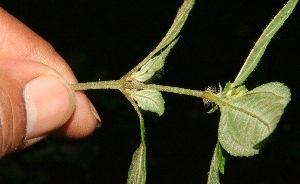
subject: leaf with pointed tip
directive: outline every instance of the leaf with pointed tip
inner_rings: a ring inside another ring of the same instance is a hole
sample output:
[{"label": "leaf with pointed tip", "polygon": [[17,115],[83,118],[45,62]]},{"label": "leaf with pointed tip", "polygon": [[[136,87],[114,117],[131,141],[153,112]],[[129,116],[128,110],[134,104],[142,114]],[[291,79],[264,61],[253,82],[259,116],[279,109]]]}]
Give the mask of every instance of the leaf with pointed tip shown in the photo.
[{"label": "leaf with pointed tip", "polygon": [[152,58],[136,72],[132,73],[131,78],[132,79],[134,79],[140,82],[144,82],[152,78],[155,73],[164,67],[165,59],[172,48],[176,43],[177,43],[178,39],[176,39],[163,50],[159,55],[155,56]]},{"label": "leaf with pointed tip", "polygon": [[155,49],[157,51],[158,51],[165,47],[169,44],[177,37],[183,26],[188,17],[189,13],[191,10],[195,2],[195,0],[184,0],[184,2],[183,3],[178,11],[178,12],[173,23],[168,31],[165,36],[159,44]]},{"label": "leaf with pointed tip", "polygon": [[220,143],[225,150],[230,154],[234,156],[251,156],[257,154],[259,150],[255,147],[266,139],[273,131],[278,123],[283,113],[284,109],[290,100],[290,90],[283,84],[276,82],[272,82],[260,86],[240,96],[227,99],[223,98],[219,103],[221,114],[218,133]]},{"label": "leaf with pointed tip", "polygon": [[144,110],[154,112],[158,114],[160,117],[164,112],[165,108],[164,107],[164,103],[165,103],[161,93],[159,91],[151,89],[145,89],[141,90],[134,90],[130,92],[130,97],[134,99],[139,107]]},{"label": "leaf with pointed tip", "polygon": [[144,184],[146,181],[146,171],[145,150],[143,144],[140,144],[140,146],[134,153],[132,159],[132,161],[128,174],[127,184]]},{"label": "leaf with pointed tip", "polygon": [[192,8],[195,2],[195,0],[184,0],[184,1],[179,10],[177,14],[173,23],[168,31],[162,40],[154,50],[142,61],[124,76],[125,78],[129,77],[135,72],[136,72],[143,66],[160,51],[163,49],[173,41],[174,41],[176,37],[177,37],[185,22],[186,21],[190,11]]},{"label": "leaf with pointed tip", "polygon": [[134,153],[132,158],[132,162],[128,173],[127,184],[145,184],[146,180],[146,149],[145,132],[144,119],[140,110],[140,109],[134,100],[127,95],[127,92],[123,91],[126,97],[130,102],[132,104],[138,115],[140,123],[141,143],[138,149]]},{"label": "leaf with pointed tip", "polygon": [[298,1],[299,0],[289,0],[287,4],[282,8],[269,24],[265,29],[260,37],[255,44],[239,73],[234,81],[231,86],[231,88],[233,88],[240,85],[247,79],[250,74],[256,67],[261,58],[265,51],[267,46],[276,33],[283,24],[292,12],[296,5]]},{"label": "leaf with pointed tip", "polygon": [[223,174],[224,174],[225,160],[225,158],[222,152],[222,149],[219,143],[220,142],[217,142],[211,162],[210,169],[210,170],[208,174],[208,179],[207,184],[220,184],[219,177],[219,171]]}]

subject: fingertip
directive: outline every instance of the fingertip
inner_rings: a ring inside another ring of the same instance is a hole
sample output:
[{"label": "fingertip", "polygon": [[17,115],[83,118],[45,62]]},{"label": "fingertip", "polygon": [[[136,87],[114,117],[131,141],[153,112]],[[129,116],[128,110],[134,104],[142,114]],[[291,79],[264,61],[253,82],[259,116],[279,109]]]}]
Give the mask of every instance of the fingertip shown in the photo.
[{"label": "fingertip", "polygon": [[70,117],[74,109],[75,104],[74,93],[70,86],[58,76],[50,75],[43,75],[32,80],[25,85],[24,92],[24,96],[27,118],[27,140],[47,135],[52,131],[62,126]]},{"label": "fingertip", "polygon": [[80,139],[78,138],[83,138],[91,134],[96,128],[101,126],[101,120],[95,108],[86,96],[82,91],[76,91],[75,94],[75,98],[76,100],[75,105],[75,109],[73,114],[67,123],[62,126],[58,131],[58,134],[61,135],[71,138]]}]

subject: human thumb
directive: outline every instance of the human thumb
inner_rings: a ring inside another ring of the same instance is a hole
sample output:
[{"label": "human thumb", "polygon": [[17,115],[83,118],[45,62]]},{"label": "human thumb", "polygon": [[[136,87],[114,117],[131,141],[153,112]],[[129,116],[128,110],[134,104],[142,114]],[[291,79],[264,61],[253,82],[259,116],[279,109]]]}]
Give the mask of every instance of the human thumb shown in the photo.
[{"label": "human thumb", "polygon": [[0,151],[1,149],[0,157],[1,157],[9,153],[23,148],[38,141],[63,125],[70,117],[74,109],[74,92],[68,83],[57,73],[48,67],[39,63],[26,61],[18,62],[17,66],[14,61],[9,61],[0,67],[0,120],[1,124],[0,131]]}]

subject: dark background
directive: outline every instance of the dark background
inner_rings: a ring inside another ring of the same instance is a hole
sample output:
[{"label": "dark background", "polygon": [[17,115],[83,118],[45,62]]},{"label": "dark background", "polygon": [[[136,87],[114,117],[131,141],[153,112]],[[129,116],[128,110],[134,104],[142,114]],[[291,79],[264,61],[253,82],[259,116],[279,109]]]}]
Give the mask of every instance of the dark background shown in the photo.
[{"label": "dark background", "polygon": [[[1,3],[4,8],[52,44],[57,51],[69,64],[80,82],[118,79],[138,63],[157,45],[169,28],[182,2],[181,0],[104,0],[100,1],[86,0],[6,0]],[[138,119],[132,107],[118,91],[87,91],[87,93],[101,115],[103,125],[87,138],[82,140],[69,140],[52,136],[25,150],[6,157],[0,161],[0,183],[94,183],[113,184],[126,183],[127,174],[133,152],[139,145],[140,140]],[[223,86],[229,80],[233,81],[248,54],[264,28],[286,1],[260,0],[219,1],[213,0],[197,1],[180,35],[180,40],[167,59],[163,77],[155,83],[203,90],[209,86],[217,87],[219,82]],[[221,183],[247,183],[251,184],[286,183],[300,183],[300,137],[299,114],[300,102],[299,95],[300,27],[299,4],[295,11],[272,41],[258,67],[245,84],[250,89],[273,80],[285,83],[292,90],[292,99],[270,140],[256,157],[244,158],[228,158],[225,173],[221,178]],[[150,113],[145,113],[148,151],[148,163],[147,183],[153,184],[186,184],[205,183],[213,151],[217,138],[217,126],[220,114],[218,112],[211,115],[207,115],[208,108],[204,108],[201,99],[164,93],[166,104],[166,113],[160,118]]]}]

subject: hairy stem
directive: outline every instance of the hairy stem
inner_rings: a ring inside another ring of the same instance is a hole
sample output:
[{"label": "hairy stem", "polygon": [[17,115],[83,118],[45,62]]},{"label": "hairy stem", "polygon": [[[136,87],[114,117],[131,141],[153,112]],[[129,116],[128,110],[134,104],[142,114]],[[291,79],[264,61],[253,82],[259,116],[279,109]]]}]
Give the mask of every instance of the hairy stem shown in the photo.
[{"label": "hairy stem", "polygon": [[118,80],[113,80],[109,81],[102,81],[92,82],[82,83],[72,84],[74,90],[80,90],[97,89],[121,89],[122,87],[122,82]]},{"label": "hairy stem", "polygon": [[78,90],[99,89],[118,89],[122,91],[126,89],[152,89],[157,90],[162,92],[166,92],[178,94],[191,96],[208,99],[209,100],[217,104],[221,104],[218,96],[217,95],[210,92],[205,91],[195,90],[178,87],[160,85],[152,84],[147,84],[136,82],[129,82],[121,80],[113,80],[111,81],[104,81],[92,82],[84,83],[72,84],[74,90]]}]

